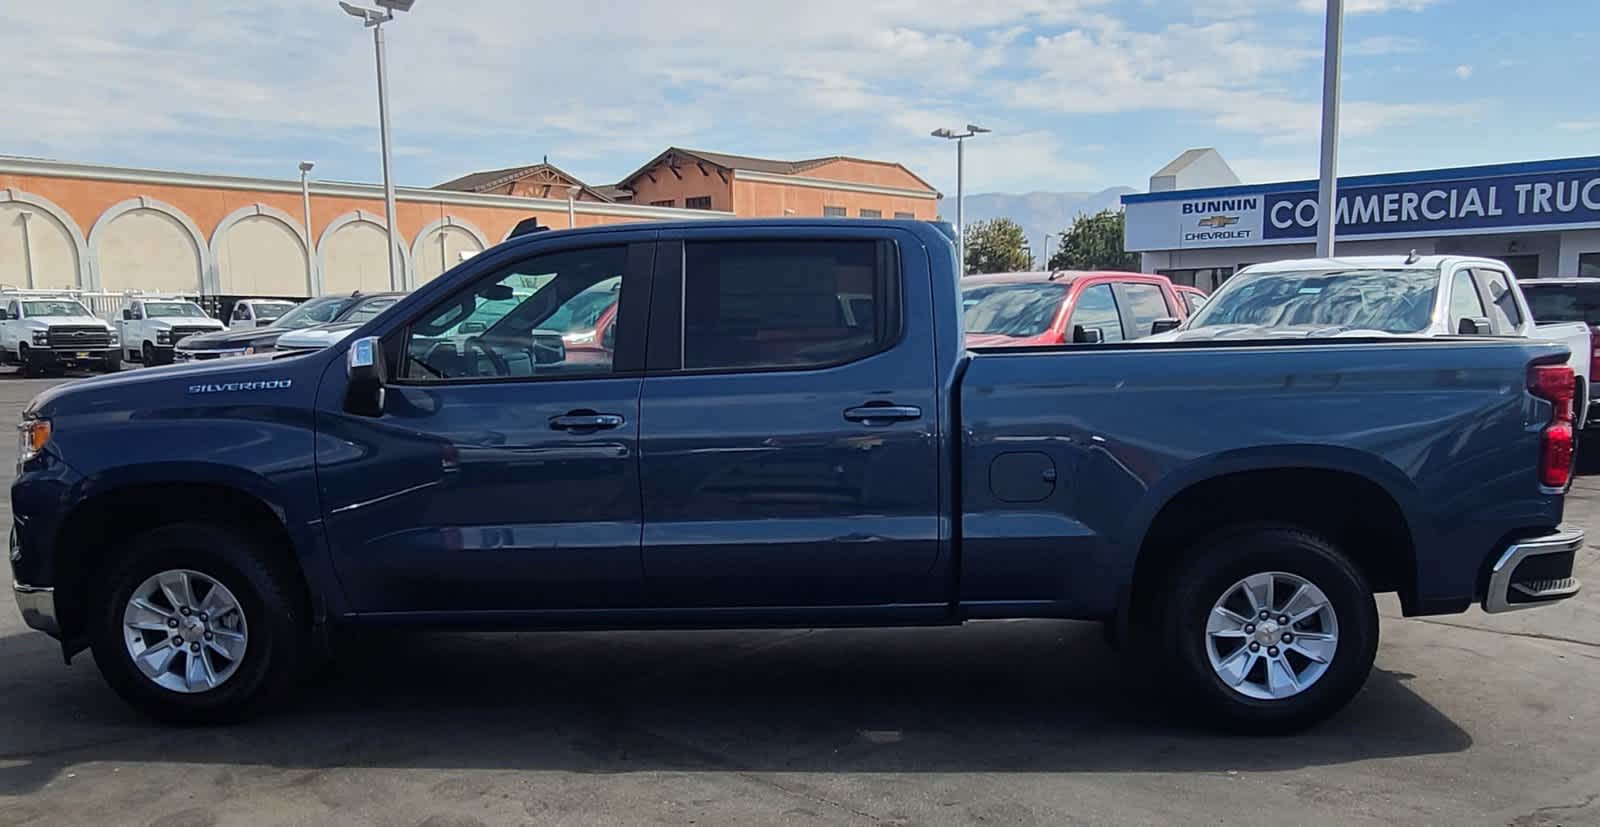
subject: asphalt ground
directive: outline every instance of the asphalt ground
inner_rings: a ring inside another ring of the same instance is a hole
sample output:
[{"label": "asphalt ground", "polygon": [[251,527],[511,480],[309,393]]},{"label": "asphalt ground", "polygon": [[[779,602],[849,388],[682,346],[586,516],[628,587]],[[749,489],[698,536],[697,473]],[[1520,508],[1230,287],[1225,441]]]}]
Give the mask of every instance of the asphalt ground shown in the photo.
[{"label": "asphalt ground", "polygon": [[[998,621],[945,629],[382,636],[367,640],[281,712],[245,725],[215,729],[162,727],[139,716],[107,690],[87,654],[65,667],[55,642],[25,628],[9,599],[0,608],[0,824],[370,824],[374,825],[577,824],[1411,824],[1600,825],[1600,553],[1589,546],[1578,561],[1590,590],[1556,608],[1508,615],[1402,619],[1393,600],[1383,602],[1383,640],[1371,682],[1346,712],[1308,733],[1286,739],[1219,736],[1174,712],[1105,646],[1097,624]],[[1577,481],[1567,517],[1600,538],[1599,476]],[[28,399],[53,382],[0,375],[0,422],[15,420]],[[15,446],[5,441],[0,466],[9,475]]]}]

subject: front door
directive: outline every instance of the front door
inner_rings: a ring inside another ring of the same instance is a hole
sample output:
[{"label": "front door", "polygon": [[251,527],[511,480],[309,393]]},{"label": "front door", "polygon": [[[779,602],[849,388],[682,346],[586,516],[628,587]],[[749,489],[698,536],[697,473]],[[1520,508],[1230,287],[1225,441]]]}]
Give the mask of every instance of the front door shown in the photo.
[{"label": "front door", "polygon": [[[637,605],[640,597],[639,401],[652,243],[641,231],[602,246],[547,245],[540,254],[491,254],[473,262],[479,275],[408,315],[405,324],[383,336],[391,373],[382,414],[373,419],[343,412],[338,391],[325,382],[317,455],[327,534],[338,576],[355,610],[363,612],[438,612],[613,608]],[[614,307],[618,318],[615,335],[596,336],[595,325]]]},{"label": "front door", "polygon": [[681,608],[863,606],[943,602],[950,598],[949,559],[941,556],[939,409],[932,324],[928,311],[902,314],[902,308],[931,307],[928,265],[920,246],[898,244],[840,228],[834,240],[805,239],[721,237],[716,230],[690,231],[660,245],[650,326],[649,365],[640,411],[645,522],[645,576],[655,605]]}]

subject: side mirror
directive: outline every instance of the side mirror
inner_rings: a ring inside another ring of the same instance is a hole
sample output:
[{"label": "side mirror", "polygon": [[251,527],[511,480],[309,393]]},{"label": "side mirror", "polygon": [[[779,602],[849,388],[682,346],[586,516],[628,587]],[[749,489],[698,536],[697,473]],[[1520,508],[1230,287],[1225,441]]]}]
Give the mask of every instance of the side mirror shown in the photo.
[{"label": "side mirror", "polygon": [[1177,329],[1181,324],[1181,320],[1174,318],[1163,318],[1155,320],[1152,324],[1151,329],[1152,335],[1168,332]]},{"label": "side mirror", "polygon": [[122,320],[133,320],[132,310],[125,307],[121,312]]},{"label": "side mirror", "polygon": [[0,321],[4,321],[9,320],[9,315],[8,311],[4,309],[0,309]]},{"label": "side mirror", "polygon": [[344,401],[344,408],[347,412],[362,416],[377,417],[383,413],[385,398],[384,378],[386,373],[381,343],[377,337],[364,337],[352,343],[347,353],[347,374],[348,380]]},{"label": "side mirror", "polygon": [[559,333],[543,331],[534,331],[532,338],[532,352],[535,365],[550,365],[559,364],[565,361],[565,345],[564,341]]},{"label": "side mirror", "polygon": [[1458,335],[1490,335],[1492,331],[1489,319],[1482,317],[1464,317],[1459,320],[1457,331]]},{"label": "side mirror", "polygon": [[1104,338],[1101,329],[1097,328],[1086,328],[1081,325],[1075,325],[1073,329],[1072,342],[1080,344],[1098,344],[1102,343]]},{"label": "side mirror", "polygon": [[496,283],[482,288],[478,291],[478,295],[487,301],[502,301],[511,299],[515,296],[512,288],[508,285]]}]

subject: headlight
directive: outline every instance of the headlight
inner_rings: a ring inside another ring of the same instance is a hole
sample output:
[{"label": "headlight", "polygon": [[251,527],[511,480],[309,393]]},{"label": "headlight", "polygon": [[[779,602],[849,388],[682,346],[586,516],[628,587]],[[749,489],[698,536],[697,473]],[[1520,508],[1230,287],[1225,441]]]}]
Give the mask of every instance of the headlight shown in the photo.
[{"label": "headlight", "polygon": [[170,344],[171,338],[171,330],[158,330],[156,334],[156,343],[163,345]]},{"label": "headlight", "polygon": [[39,345],[43,345],[48,344],[48,330],[32,330],[32,339],[34,344]]},{"label": "headlight", "polygon": [[258,351],[254,345],[246,345],[242,352],[242,355],[253,355]]},{"label": "headlight", "polygon": [[115,344],[119,342],[119,334],[117,330],[113,329],[109,329],[108,331],[110,343]]},{"label": "headlight", "polygon": [[48,419],[29,419],[19,423],[18,462],[19,466],[36,457],[48,443],[51,435],[51,425]]}]

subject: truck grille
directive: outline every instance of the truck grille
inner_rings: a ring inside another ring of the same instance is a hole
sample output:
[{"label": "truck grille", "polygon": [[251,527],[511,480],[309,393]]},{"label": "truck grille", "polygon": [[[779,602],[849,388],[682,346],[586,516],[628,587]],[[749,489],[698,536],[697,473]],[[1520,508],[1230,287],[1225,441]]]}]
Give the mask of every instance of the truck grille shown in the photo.
[{"label": "truck grille", "polygon": [[205,333],[214,332],[216,328],[206,327],[192,327],[174,326],[171,330],[171,343],[175,345],[186,337]]},{"label": "truck grille", "polygon": [[51,349],[70,350],[87,350],[104,349],[110,347],[110,334],[105,328],[84,326],[51,326],[48,331],[47,337],[48,345]]}]

